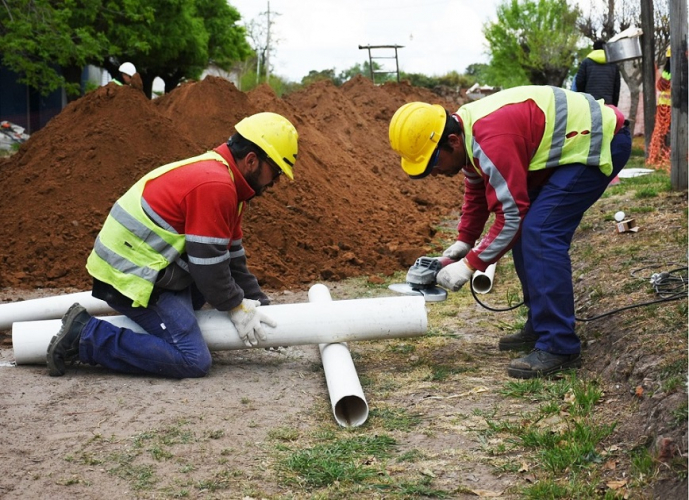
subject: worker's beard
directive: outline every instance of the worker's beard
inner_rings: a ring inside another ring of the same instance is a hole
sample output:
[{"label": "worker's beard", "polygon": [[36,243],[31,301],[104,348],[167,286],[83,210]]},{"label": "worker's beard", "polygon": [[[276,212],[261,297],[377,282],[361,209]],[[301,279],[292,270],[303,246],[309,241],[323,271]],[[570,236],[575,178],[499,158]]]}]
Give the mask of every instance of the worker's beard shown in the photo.
[{"label": "worker's beard", "polygon": [[261,175],[261,170],[260,168],[244,177],[249,186],[255,191],[255,196],[261,196],[264,192],[272,183],[268,185],[264,185],[259,182],[259,179]]}]

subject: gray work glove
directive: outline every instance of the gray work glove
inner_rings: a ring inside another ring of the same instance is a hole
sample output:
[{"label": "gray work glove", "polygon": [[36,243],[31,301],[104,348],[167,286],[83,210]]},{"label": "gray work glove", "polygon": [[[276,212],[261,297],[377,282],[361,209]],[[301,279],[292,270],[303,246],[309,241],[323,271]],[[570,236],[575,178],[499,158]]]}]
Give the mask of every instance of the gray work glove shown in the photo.
[{"label": "gray work glove", "polygon": [[461,261],[448,265],[439,272],[436,278],[438,284],[443,287],[454,292],[458,291],[461,287],[471,279],[474,271],[469,268],[463,258]]},{"label": "gray work glove", "polygon": [[267,337],[262,325],[264,323],[272,327],[276,327],[278,323],[258,310],[261,301],[248,299],[243,299],[240,305],[229,311],[230,318],[236,328],[240,338],[247,347],[253,347],[258,345],[259,341],[265,341]]},{"label": "gray work glove", "polygon": [[443,256],[447,257],[453,260],[458,261],[465,257],[472,248],[472,246],[465,242],[461,241],[457,241],[454,243],[443,252]]}]

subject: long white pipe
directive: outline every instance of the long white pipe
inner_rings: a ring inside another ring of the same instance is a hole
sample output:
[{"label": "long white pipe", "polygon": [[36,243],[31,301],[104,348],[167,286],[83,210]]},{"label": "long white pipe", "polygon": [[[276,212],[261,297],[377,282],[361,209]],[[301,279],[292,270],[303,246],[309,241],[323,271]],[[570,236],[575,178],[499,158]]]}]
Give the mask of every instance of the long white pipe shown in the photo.
[{"label": "long white pipe", "polygon": [[496,266],[496,264],[491,264],[484,272],[480,271],[475,271],[472,277],[472,283],[474,291],[478,293],[485,294],[489,292],[492,288],[493,282]]},{"label": "long white pipe", "polygon": [[78,302],[92,315],[106,314],[114,312],[106,302],[93,297],[89,291],[41,298],[9,303],[0,304],[0,330],[9,330],[14,322],[61,318],[72,304]]},{"label": "long white pipe", "polygon": [[[347,427],[356,427],[363,424],[367,419],[369,410],[350,352],[346,343],[320,343],[319,348],[334,417],[340,426]],[[333,300],[328,289],[324,284],[316,284],[311,287],[308,293],[309,301],[313,303],[325,303]]]},{"label": "long white pipe", "polygon": [[[427,318],[424,298],[420,296],[404,296],[345,300],[328,302],[288,304],[261,306],[265,313],[277,322],[277,327],[265,327],[268,339],[256,347],[273,347],[410,337],[423,335],[427,329]],[[14,322],[12,328],[12,338],[16,364],[45,364],[48,343],[61,327],[61,320]],[[211,351],[246,349],[227,313],[214,310],[203,310],[196,313],[200,328]],[[140,333],[145,333],[140,326],[125,316],[110,316],[101,318],[120,327],[128,328]]]}]

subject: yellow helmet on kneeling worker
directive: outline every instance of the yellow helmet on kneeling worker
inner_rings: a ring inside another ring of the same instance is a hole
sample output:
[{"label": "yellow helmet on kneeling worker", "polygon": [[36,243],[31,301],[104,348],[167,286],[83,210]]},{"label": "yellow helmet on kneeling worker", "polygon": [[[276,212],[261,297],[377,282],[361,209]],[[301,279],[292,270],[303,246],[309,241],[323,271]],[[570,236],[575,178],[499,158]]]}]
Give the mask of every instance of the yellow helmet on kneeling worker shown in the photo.
[{"label": "yellow helmet on kneeling worker", "polygon": [[296,129],[289,120],[278,114],[270,112],[263,112],[246,117],[235,125],[235,129],[241,136],[257,145],[274,161],[290,180],[294,180],[293,168],[296,161],[298,150],[298,134]]}]

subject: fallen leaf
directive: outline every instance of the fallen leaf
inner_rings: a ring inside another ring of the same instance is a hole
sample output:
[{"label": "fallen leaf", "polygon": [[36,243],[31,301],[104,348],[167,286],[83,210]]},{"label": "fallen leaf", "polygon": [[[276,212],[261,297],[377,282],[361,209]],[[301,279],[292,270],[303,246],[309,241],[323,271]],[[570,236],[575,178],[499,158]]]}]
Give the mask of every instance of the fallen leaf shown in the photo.
[{"label": "fallen leaf", "polygon": [[617,460],[611,459],[613,460],[609,460],[603,464],[603,470],[616,470]]},{"label": "fallen leaf", "polygon": [[639,398],[642,398],[644,390],[642,386],[637,386],[635,392],[635,396]]},{"label": "fallen leaf", "polygon": [[626,486],[627,484],[627,480],[619,480],[615,481],[610,481],[606,483],[607,487],[613,490],[617,490],[622,488]]},{"label": "fallen leaf", "polygon": [[421,471],[421,475],[422,474],[429,477],[435,478],[436,476],[433,472],[428,469],[424,469],[426,470]]},{"label": "fallen leaf", "polygon": [[445,399],[450,399],[458,397],[463,397],[474,394],[477,394],[490,391],[489,390],[489,389],[485,387],[480,386],[472,389],[463,393],[451,395],[446,397]]},{"label": "fallen leaf", "polygon": [[470,491],[478,496],[483,497],[498,497],[502,496],[502,492],[497,492],[489,490],[482,490],[478,489],[476,490],[470,490]]},{"label": "fallen leaf", "polygon": [[564,398],[564,402],[569,403],[571,403],[575,401],[575,399],[576,399],[574,394],[573,391],[569,391],[565,394]]}]

